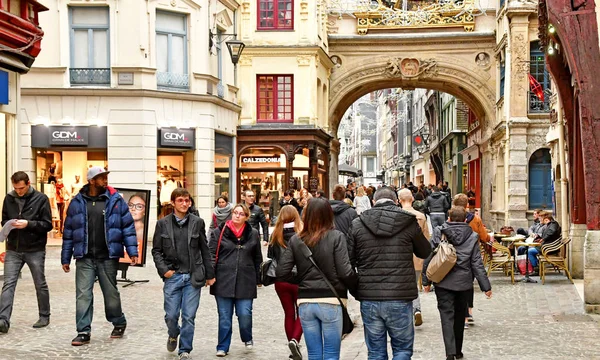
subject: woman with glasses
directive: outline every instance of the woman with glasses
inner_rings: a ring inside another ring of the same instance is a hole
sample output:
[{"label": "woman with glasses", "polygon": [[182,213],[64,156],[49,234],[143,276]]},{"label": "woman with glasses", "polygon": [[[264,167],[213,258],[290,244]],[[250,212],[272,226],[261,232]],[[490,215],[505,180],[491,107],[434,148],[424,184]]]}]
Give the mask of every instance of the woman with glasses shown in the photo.
[{"label": "woman with glasses", "polygon": [[[137,263],[141,265],[142,257],[141,253],[145,253],[145,249],[143,247],[144,243],[143,239],[144,235],[146,205],[145,194],[141,193],[135,193],[129,198],[128,202],[128,206],[131,214],[133,218],[136,232],[136,236],[138,245],[138,250],[140,254],[138,257]],[[125,254],[125,259],[129,262],[128,254]]]},{"label": "woman with glasses", "polygon": [[334,229],[334,215],[330,204],[326,199],[318,198],[311,198],[303,212],[303,229],[299,234],[291,238],[287,249],[282,255],[276,271],[277,278],[288,279],[292,276],[293,267],[297,266],[297,274],[303,274],[300,280],[298,293],[299,315],[304,333],[309,360],[331,360],[340,358],[341,340],[343,325],[342,308],[338,300],[329,287],[321,274],[304,254],[305,246],[309,248],[314,260],[332,285],[343,302],[347,302],[347,294],[348,290],[354,291],[357,285],[357,276],[351,266],[348,254],[346,236],[341,232]]},{"label": "woman with glasses", "polygon": [[219,319],[218,340],[216,356],[223,357],[229,353],[232,334],[232,320],[234,309],[238,318],[240,337],[245,346],[246,350],[251,350],[253,346],[252,325],[252,313],[253,299],[257,297],[257,286],[260,282],[259,272],[262,256],[258,231],[253,228],[247,221],[250,215],[250,209],[244,204],[237,204],[232,211],[232,218],[218,226],[212,234],[213,240],[209,244],[214,266],[216,281],[211,287],[210,292],[216,299]]},{"label": "woman with glasses", "polygon": [[[297,303],[298,297],[298,285],[283,281],[276,281],[274,284],[275,290],[281,302],[284,312],[284,326],[288,341],[288,345],[291,352],[290,358],[294,360],[302,360],[299,344],[302,334],[302,328],[298,314],[298,307]],[[282,255],[287,249],[290,239],[298,232],[302,229],[302,225],[299,214],[294,205],[285,205],[280,210],[271,238],[268,250],[268,257],[272,259],[277,264],[280,260]]]}]

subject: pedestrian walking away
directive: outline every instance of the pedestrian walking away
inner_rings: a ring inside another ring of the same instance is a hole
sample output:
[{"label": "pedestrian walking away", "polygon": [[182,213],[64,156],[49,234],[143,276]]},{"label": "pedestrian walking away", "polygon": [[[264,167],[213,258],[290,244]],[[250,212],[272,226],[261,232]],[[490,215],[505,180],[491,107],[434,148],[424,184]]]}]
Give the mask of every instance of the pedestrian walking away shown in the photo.
[{"label": "pedestrian walking away", "polygon": [[334,187],[333,194],[333,200],[329,201],[334,214],[334,222],[335,228],[343,233],[348,237],[351,232],[352,221],[357,217],[357,211],[343,201],[346,197],[346,188],[342,185],[339,184]]},{"label": "pedestrian walking away", "polygon": [[[429,241],[430,237],[430,232],[426,217],[423,213],[416,209],[414,209],[412,205],[415,201],[412,193],[407,189],[403,189],[399,191],[399,199],[402,209],[416,216],[417,221],[425,238]],[[421,308],[420,297],[417,292],[417,296],[413,302],[414,322],[415,326],[421,326],[423,322]],[[421,272],[423,265],[423,258],[428,256],[418,257],[413,254],[413,261],[417,283],[421,285]],[[415,196],[420,195],[418,191]],[[429,243],[427,247],[431,247]]]},{"label": "pedestrian walking away", "polygon": [[[229,352],[232,334],[232,320],[234,308],[237,315],[241,339],[247,350],[252,350],[254,345],[252,331],[252,313],[253,301],[257,296],[257,287],[260,283],[260,265],[262,261],[262,255],[258,231],[249,224],[248,220],[251,214],[249,208],[244,204],[237,204],[232,211],[232,219],[219,226],[213,233],[213,240],[209,244],[213,266],[215,270],[215,282],[210,289],[210,293],[215,296],[217,305],[219,322],[218,331],[218,343],[216,349],[216,356],[221,357],[226,356]],[[246,200],[254,193],[247,191]]]},{"label": "pedestrian walking away", "polygon": [[[288,341],[288,345],[291,352],[290,358],[294,360],[301,360],[302,357],[299,344],[302,336],[302,328],[300,319],[298,315],[298,285],[283,281],[275,281],[275,290],[281,302],[284,312],[284,327]],[[302,229],[302,224],[299,213],[293,205],[284,205],[281,209],[274,228],[268,250],[268,257],[278,264],[282,255],[288,247],[291,238]]]},{"label": "pedestrian walking away", "polygon": [[[441,320],[443,336],[447,360],[462,359],[463,355],[462,351],[464,330],[464,315],[467,310],[467,298],[470,290],[473,286],[473,276],[477,279],[481,290],[491,299],[492,293],[491,286],[483,265],[482,258],[479,248],[478,236],[466,222],[466,211],[463,207],[453,206],[449,212],[449,221],[434,229],[431,241],[431,245],[434,250],[440,243],[443,233],[449,243],[453,245],[456,251],[456,263],[450,271],[439,283],[435,283],[435,289]],[[425,292],[430,292],[431,281],[426,276],[428,266],[431,259],[431,254],[424,262],[422,277]]]},{"label": "pedestrian walking away", "polygon": [[[159,275],[163,280],[165,319],[168,331],[167,350],[172,353],[179,346],[178,354],[180,359],[189,359],[192,349],[195,327],[195,319],[200,300],[201,288],[206,285],[214,285],[215,278],[205,232],[205,225],[204,220],[188,212],[191,202],[190,194],[186,189],[178,188],[171,193],[171,202],[175,212],[157,221],[153,241],[152,255]],[[181,317],[181,327],[179,324]]]},{"label": "pedestrian walking away", "polygon": [[[427,257],[431,251],[431,247],[423,232],[415,214],[397,206],[397,195],[391,187],[381,187],[374,195],[375,205],[353,221],[352,232],[348,245],[352,266],[358,270],[358,288],[356,296],[361,303],[360,309],[364,325],[364,333],[369,359],[376,360],[388,360],[387,339],[389,335],[394,360],[412,359],[414,338],[413,315],[413,301],[418,298],[417,282],[415,280],[414,255],[421,259]],[[405,205],[412,203],[412,192],[408,189],[401,190]]]},{"label": "pedestrian walking away", "polygon": [[[312,198],[308,203],[303,216],[304,227],[301,232],[290,239],[287,250],[282,255],[276,271],[277,278],[288,279],[292,276],[294,265],[301,278],[296,279],[299,283],[298,297],[299,315],[304,333],[309,360],[332,360],[340,358],[341,342],[343,326],[343,310],[338,299],[327,283],[329,281],[343,302],[347,301],[347,293],[349,289],[352,293],[356,287],[356,275],[351,266],[348,256],[347,241],[345,235],[339,231],[333,229],[333,211],[328,201],[321,198]],[[307,246],[312,254],[312,258],[327,278],[327,281],[306,255]]]},{"label": "pedestrian walking away", "polygon": [[441,193],[440,188],[433,186],[433,192],[425,201],[425,207],[426,207],[430,217],[432,227],[434,228],[441,225],[445,222],[446,218],[446,214],[450,206],[450,202],[447,196]]},{"label": "pedestrian walking away", "polygon": [[246,207],[248,207],[250,214],[246,221],[260,234],[260,230],[262,227],[262,232],[264,245],[267,245],[269,237],[268,225],[265,214],[262,208],[258,205],[256,205],[256,194],[251,190],[247,190],[245,193],[244,202]]},{"label": "pedestrian walking away", "polygon": [[76,327],[78,335],[72,340],[73,347],[90,343],[93,314],[93,291],[94,283],[97,278],[103,293],[106,319],[114,325],[110,338],[122,338],[128,323],[122,310],[120,294],[118,290],[116,277],[118,268],[119,259],[124,257],[124,246],[133,265],[138,261],[138,246],[134,222],[127,203],[117,191],[108,185],[108,171],[101,167],[96,166],[89,169],[87,173],[88,182],[72,200],[67,211],[61,256],[62,269],[66,273],[70,272],[70,262],[73,257],[76,261]]},{"label": "pedestrian walking away", "polygon": [[40,328],[47,326],[50,320],[50,308],[49,291],[45,275],[45,266],[47,234],[52,228],[52,220],[50,203],[46,195],[34,189],[31,185],[29,177],[24,171],[17,171],[11,177],[11,182],[14,190],[8,193],[4,200],[2,210],[2,226],[12,230],[8,233],[4,263],[4,281],[0,298],[0,335],[9,331],[16,285],[22,268],[26,264],[30,269],[36,290],[39,318],[33,327]]}]

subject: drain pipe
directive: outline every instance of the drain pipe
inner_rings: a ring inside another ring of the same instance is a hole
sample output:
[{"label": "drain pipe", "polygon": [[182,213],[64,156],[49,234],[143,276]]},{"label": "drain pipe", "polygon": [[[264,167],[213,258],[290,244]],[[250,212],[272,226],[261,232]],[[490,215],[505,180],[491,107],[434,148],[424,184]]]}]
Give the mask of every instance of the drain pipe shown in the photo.
[{"label": "drain pipe", "polygon": [[569,233],[568,200],[568,184],[566,164],[565,153],[565,126],[563,116],[562,104],[560,96],[560,92],[556,91],[557,99],[557,115],[559,135],[558,140],[558,146],[560,170],[561,205],[561,214],[562,234],[563,238],[567,238]]}]

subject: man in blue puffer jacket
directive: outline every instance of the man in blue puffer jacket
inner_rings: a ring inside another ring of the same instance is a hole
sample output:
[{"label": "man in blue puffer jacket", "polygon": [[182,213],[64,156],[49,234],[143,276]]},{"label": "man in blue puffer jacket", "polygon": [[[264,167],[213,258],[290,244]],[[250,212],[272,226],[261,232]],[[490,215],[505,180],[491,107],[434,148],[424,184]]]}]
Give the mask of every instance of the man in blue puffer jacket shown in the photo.
[{"label": "man in blue puffer jacket", "polygon": [[123,198],[114,188],[108,186],[107,176],[109,172],[101,167],[93,167],[88,170],[87,176],[88,182],[72,200],[68,209],[64,227],[61,261],[63,270],[69,273],[71,257],[76,258],[76,323],[78,335],[72,340],[73,347],[90,343],[91,326],[93,313],[93,286],[97,276],[104,298],[106,319],[114,325],[110,338],[121,338],[126,328],[126,320],[121,307],[121,302],[116,279],[119,261],[124,255],[124,246],[131,259],[132,264],[136,264],[138,253],[136,233],[133,219]]}]

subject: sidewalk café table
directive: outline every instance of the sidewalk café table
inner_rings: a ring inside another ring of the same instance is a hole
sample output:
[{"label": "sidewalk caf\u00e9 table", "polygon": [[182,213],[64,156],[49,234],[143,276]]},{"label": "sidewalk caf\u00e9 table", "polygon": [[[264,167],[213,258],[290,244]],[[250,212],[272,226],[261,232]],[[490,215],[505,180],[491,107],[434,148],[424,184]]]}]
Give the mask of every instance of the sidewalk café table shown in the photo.
[{"label": "sidewalk caf\u00e9 table", "polygon": [[[526,239],[522,236],[516,235],[518,236],[513,236],[505,237],[501,239],[502,244],[508,248],[511,252],[512,253],[515,248],[514,245],[517,242],[521,242],[525,240]],[[514,260],[514,267],[517,271],[518,270],[516,258],[517,253],[514,250],[513,262]]]},{"label": "sidewalk caf\u00e9 table", "polygon": [[[521,281],[527,283],[537,283],[537,281],[533,279],[530,278],[528,268],[529,262],[528,251],[525,252],[526,257],[525,276]],[[517,250],[519,246],[533,247],[537,247],[541,246],[541,243],[535,242],[530,243],[524,242],[515,242],[514,245]],[[518,249],[517,252],[518,254]]]},{"label": "sidewalk caf\u00e9 table", "polygon": [[499,242],[501,241],[501,239],[511,236],[509,235],[508,235],[500,233],[494,233],[494,235],[493,235],[495,240]]}]

